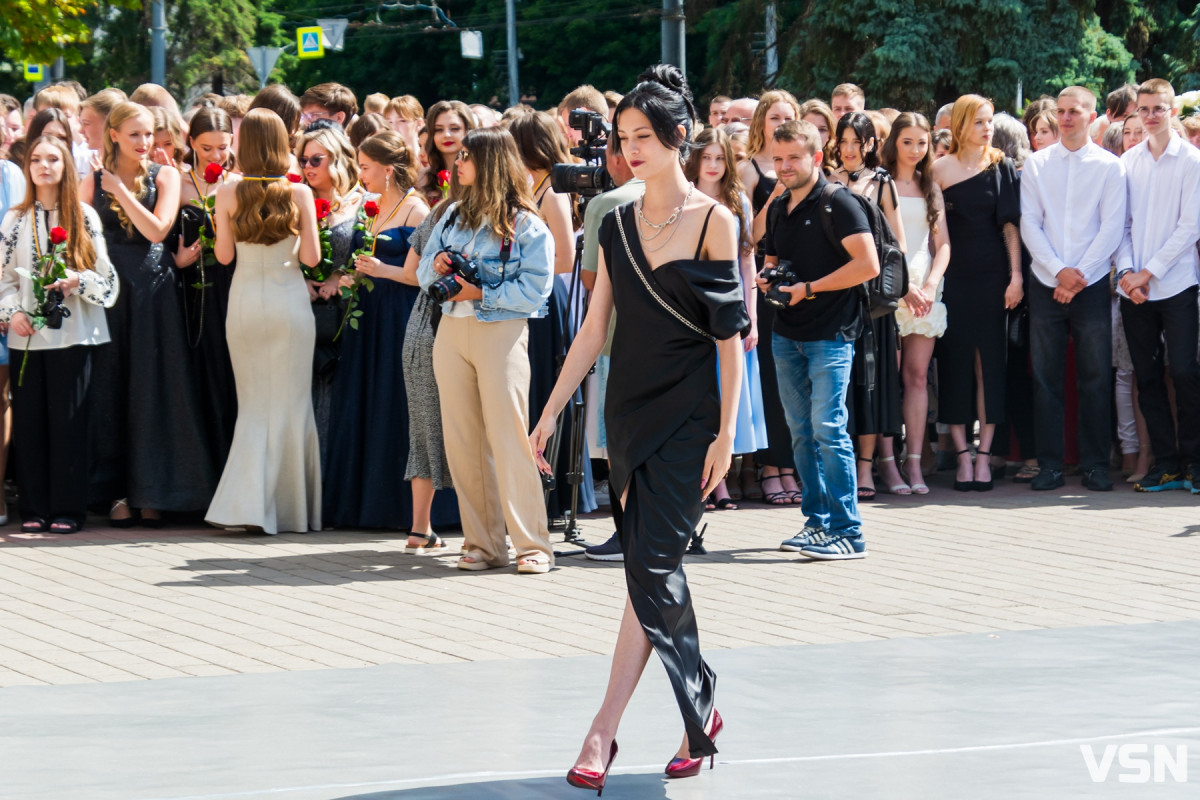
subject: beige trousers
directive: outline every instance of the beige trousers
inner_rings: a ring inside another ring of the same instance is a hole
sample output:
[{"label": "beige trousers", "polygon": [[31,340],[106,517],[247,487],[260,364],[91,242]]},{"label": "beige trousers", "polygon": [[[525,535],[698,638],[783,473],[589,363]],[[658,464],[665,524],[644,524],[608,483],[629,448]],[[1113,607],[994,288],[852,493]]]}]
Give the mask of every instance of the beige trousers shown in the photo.
[{"label": "beige trousers", "polygon": [[433,365],[439,391],[447,461],[458,497],[466,550],[495,566],[507,566],[509,559],[505,537],[506,528],[520,558],[537,557],[554,564],[541,482],[528,442],[528,396],[530,381],[528,350],[528,325],[525,319],[481,323],[478,319],[443,316],[434,344]]}]

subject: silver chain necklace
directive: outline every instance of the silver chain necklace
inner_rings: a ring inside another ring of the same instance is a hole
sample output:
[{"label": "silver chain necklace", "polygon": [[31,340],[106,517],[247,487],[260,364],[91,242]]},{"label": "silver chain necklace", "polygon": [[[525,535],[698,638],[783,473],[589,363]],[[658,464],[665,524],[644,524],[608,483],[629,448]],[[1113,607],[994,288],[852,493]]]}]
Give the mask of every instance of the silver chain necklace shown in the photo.
[{"label": "silver chain necklace", "polygon": [[652,241],[662,235],[665,229],[674,225],[678,222],[684,209],[694,190],[694,184],[689,183],[689,188],[683,201],[663,223],[652,223],[645,216],[643,211],[645,192],[643,192],[634,205],[639,219],[644,226],[657,232],[650,236],[643,234],[639,229],[639,235],[644,243]]}]

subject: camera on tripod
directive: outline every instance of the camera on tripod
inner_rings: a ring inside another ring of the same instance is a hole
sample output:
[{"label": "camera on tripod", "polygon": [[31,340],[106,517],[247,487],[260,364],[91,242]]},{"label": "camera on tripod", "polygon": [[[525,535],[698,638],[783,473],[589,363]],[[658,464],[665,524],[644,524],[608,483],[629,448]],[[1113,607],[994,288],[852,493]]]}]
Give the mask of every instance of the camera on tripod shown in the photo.
[{"label": "camera on tripod", "polygon": [[433,301],[440,303],[453,299],[462,289],[462,285],[456,280],[455,275],[461,276],[465,281],[476,286],[482,286],[482,278],[478,264],[472,259],[466,257],[456,251],[447,249],[443,251],[448,256],[451,272],[440,277],[429,286],[428,294]]},{"label": "camera on tripod", "polygon": [[769,284],[763,298],[769,303],[778,308],[785,308],[791,305],[792,295],[778,287],[789,285],[793,285],[799,282],[799,278],[792,270],[792,261],[780,259],[776,266],[764,269],[760,274],[760,278]]},{"label": "camera on tripod", "polygon": [[579,146],[571,148],[571,154],[585,160],[586,164],[554,164],[551,173],[551,184],[554,192],[576,194],[584,198],[593,197],[613,189],[615,185],[606,169],[606,156],[610,125],[602,115],[588,110],[572,110],[569,114],[568,125],[582,133],[582,140]]}]

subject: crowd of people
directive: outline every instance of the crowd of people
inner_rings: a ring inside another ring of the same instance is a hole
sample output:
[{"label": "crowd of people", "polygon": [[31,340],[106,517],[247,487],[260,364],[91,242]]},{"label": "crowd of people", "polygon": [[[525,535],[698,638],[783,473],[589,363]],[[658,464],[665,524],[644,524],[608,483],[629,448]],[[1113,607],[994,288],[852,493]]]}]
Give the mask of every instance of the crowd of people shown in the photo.
[{"label": "crowd of people", "polygon": [[[545,494],[526,438],[546,403],[608,254],[601,231],[614,210],[631,203],[646,231],[644,254],[670,243],[685,203],[656,219],[643,211],[644,182],[611,133],[606,161],[613,188],[586,203],[549,180],[581,139],[568,114],[582,108],[610,121],[622,95],[581,85],[548,112],[520,106],[502,111],[445,99],[426,109],[413,96],[356,95],[337,83],[320,84],[297,95],[275,83],[252,97],[203,94],[182,109],[162,86],[87,91],[70,81],[48,86],[24,103],[2,95],[0,318],[7,332],[0,398],[12,397],[11,441],[23,530],[72,533],[98,508],[117,526],[159,526],[176,515],[201,512],[213,525],[269,532],[372,527],[408,531],[410,552],[438,552],[447,546],[434,529],[462,524],[466,543],[459,567],[481,570],[509,563],[511,539],[520,571],[545,572],[553,562],[546,521],[562,512],[578,484],[580,512],[596,509],[612,460],[611,404],[623,389],[609,380],[615,323],[597,354],[582,413],[567,402],[555,429],[586,428],[588,451],[579,480],[567,446],[554,448],[555,489]],[[1076,467],[1089,490],[1108,491],[1113,467],[1143,492],[1190,486],[1200,453],[1191,408],[1196,396],[1198,202],[1196,120],[1178,118],[1171,84],[1155,80],[1110,92],[1103,110],[1082,86],[1033,101],[1019,120],[968,94],[933,115],[867,107],[863,89],[843,83],[827,102],[772,89],[755,98],[714,97],[679,151],[690,197],[707,198],[735,222],[737,283],[745,315],[736,384],[722,377],[722,390],[738,394],[732,469],[705,488],[705,509],[734,509],[745,500],[800,506],[806,525],[781,547],[828,559],[865,556],[857,504],[877,495],[926,495],[931,470],[950,467],[958,491],[987,491],[1010,467],[1036,490],[1058,488]],[[890,314],[866,313],[861,285],[880,270],[868,205],[876,206],[906,257],[908,290]],[[617,535],[588,554],[603,561],[623,558]],[[783,267],[791,283],[770,280]]]}]

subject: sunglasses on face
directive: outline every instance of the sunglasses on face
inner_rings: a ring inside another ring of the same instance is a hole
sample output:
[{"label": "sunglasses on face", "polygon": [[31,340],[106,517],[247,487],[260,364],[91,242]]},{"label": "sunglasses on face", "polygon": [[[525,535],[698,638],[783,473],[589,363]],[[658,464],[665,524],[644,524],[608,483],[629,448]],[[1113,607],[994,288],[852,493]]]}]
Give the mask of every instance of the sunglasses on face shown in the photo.
[{"label": "sunglasses on face", "polygon": [[461,149],[456,156],[456,161],[469,161],[471,157],[469,152],[465,149]]},{"label": "sunglasses on face", "polygon": [[315,155],[311,157],[298,157],[297,162],[301,169],[307,168],[310,164],[313,168],[318,168],[328,156],[323,155]]}]

